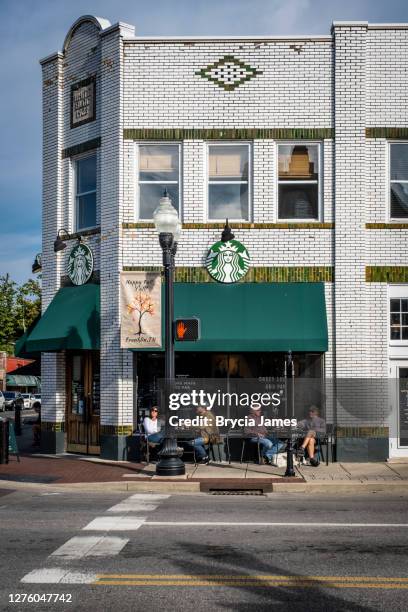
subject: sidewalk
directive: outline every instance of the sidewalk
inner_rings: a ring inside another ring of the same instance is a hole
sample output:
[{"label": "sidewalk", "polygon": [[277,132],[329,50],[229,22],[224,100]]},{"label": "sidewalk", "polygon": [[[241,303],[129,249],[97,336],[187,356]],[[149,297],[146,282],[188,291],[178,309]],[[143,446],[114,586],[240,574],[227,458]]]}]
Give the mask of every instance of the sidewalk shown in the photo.
[{"label": "sidewalk", "polygon": [[323,464],[316,468],[305,465],[295,466],[296,478],[284,478],[285,467],[279,468],[251,463],[218,463],[212,462],[208,465],[186,464],[186,474],[181,477],[168,478],[155,476],[155,464],[140,464],[129,462],[113,462],[94,457],[66,454],[55,456],[43,455],[31,447],[31,427],[27,423],[23,428],[23,435],[17,438],[21,454],[20,463],[15,456],[11,454],[9,464],[0,465],[0,485],[7,483],[31,483],[46,485],[99,486],[129,490],[164,490],[176,492],[197,492],[218,489],[227,490],[260,490],[264,492],[279,491],[316,491],[339,492],[353,490],[369,491],[376,490],[408,491],[408,463],[334,463],[327,466]]}]

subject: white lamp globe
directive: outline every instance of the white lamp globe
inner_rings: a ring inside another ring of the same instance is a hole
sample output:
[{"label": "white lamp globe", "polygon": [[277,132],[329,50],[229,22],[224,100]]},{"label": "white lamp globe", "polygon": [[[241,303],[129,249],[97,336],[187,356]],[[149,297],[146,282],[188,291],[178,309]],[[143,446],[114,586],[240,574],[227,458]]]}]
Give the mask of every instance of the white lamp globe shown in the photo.
[{"label": "white lamp globe", "polygon": [[159,234],[164,233],[170,233],[174,235],[176,233],[179,223],[179,219],[177,210],[173,206],[166,190],[160,200],[159,204],[153,214],[153,217],[156,229]]},{"label": "white lamp globe", "polygon": [[182,225],[180,221],[178,221],[177,229],[176,230],[173,235],[174,242],[178,243],[180,239],[181,233]]}]

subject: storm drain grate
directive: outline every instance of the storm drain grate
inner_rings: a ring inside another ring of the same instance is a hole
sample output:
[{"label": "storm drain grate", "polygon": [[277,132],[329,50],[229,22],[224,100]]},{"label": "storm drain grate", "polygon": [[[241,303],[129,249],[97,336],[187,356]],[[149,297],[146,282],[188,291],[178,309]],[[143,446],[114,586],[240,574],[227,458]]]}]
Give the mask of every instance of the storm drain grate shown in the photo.
[{"label": "storm drain grate", "polygon": [[209,494],[214,495],[242,495],[259,496],[263,496],[263,489],[246,489],[242,490],[238,489],[209,489]]}]

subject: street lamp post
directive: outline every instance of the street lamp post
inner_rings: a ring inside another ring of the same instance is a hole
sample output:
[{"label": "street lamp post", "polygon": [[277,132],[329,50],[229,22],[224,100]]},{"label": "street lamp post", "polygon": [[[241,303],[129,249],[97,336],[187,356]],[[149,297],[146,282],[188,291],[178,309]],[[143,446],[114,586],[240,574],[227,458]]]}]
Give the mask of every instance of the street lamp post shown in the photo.
[{"label": "street lamp post", "polygon": [[[286,385],[286,394],[287,408],[288,406],[288,394],[290,398],[291,417],[294,418],[294,366],[292,353],[290,350],[288,353],[287,362],[285,363]],[[287,465],[285,473],[285,477],[294,477],[296,476],[293,463],[293,449],[292,430],[290,426],[289,436],[287,442]],[[288,370],[290,367],[290,385],[288,385]],[[290,393],[288,393],[289,387],[290,389]]]},{"label": "street lamp post", "polygon": [[174,310],[174,264],[178,238],[180,230],[180,223],[176,209],[172,205],[166,189],[154,214],[154,221],[163,255],[163,261],[165,288],[165,377],[164,392],[165,404],[164,408],[165,416],[165,437],[156,467],[156,474],[162,476],[177,476],[185,474],[185,466],[178,453],[176,438],[169,425],[169,412],[168,399],[175,373],[174,362],[174,339],[173,332]]}]

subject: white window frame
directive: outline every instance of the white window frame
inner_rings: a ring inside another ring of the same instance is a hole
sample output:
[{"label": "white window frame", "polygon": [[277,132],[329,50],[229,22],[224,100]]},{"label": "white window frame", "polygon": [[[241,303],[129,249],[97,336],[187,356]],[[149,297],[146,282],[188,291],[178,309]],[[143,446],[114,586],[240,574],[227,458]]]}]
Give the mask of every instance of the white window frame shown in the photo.
[{"label": "white window frame", "polygon": [[389,346],[404,346],[408,347],[408,339],[401,339],[399,340],[391,339],[391,307],[390,303],[391,299],[408,299],[408,284],[402,284],[398,285],[388,285],[387,320],[387,338]]},{"label": "white window frame", "polygon": [[154,218],[144,218],[140,217],[140,184],[158,184],[164,181],[139,181],[140,169],[140,146],[178,146],[178,181],[165,181],[168,184],[179,184],[179,191],[178,211],[180,222],[182,219],[182,178],[183,174],[182,161],[182,143],[179,141],[140,141],[135,143],[135,212],[136,220],[142,222],[152,222]]},{"label": "white window frame", "polygon": [[[75,233],[81,233],[81,232],[97,228],[98,210],[97,211],[98,203],[98,155],[97,150],[93,150],[74,157],[71,160],[73,172],[72,171],[73,181],[73,229]],[[95,190],[93,190],[81,193],[77,193],[77,163],[91,157],[95,157],[96,171],[96,181]],[[78,197],[90,194],[95,192],[95,225],[86,227],[78,228],[77,222],[78,220]]]},{"label": "white window frame", "polygon": [[[215,223],[221,223],[223,220],[219,218],[214,218],[210,217],[209,186],[211,184],[247,184],[248,188],[248,219],[228,217],[229,222],[234,222],[247,223],[251,222],[252,216],[252,143],[248,141],[222,142],[223,141],[211,142],[206,142],[205,177],[206,209],[205,214],[206,222]],[[209,172],[209,165],[210,147],[217,146],[241,146],[244,145],[248,147],[248,181],[210,181]]]},{"label": "white window frame", "polygon": [[[276,175],[276,204],[276,222],[291,223],[317,223],[323,221],[323,152],[322,141],[285,140],[277,142],[276,151],[276,164],[275,169]],[[318,179],[316,180],[303,181],[297,180],[279,180],[279,146],[285,145],[294,145],[317,146],[318,154]],[[318,185],[318,214],[317,218],[287,218],[279,216],[279,184],[306,184],[308,183]]]},{"label": "white window frame", "polygon": [[404,140],[389,140],[388,143],[388,157],[387,161],[388,165],[388,170],[387,174],[388,180],[388,194],[387,198],[388,206],[388,218],[390,222],[403,223],[408,223],[408,217],[391,217],[391,183],[408,183],[408,179],[406,180],[401,180],[391,179],[391,146],[396,144],[408,146],[408,141]]}]

